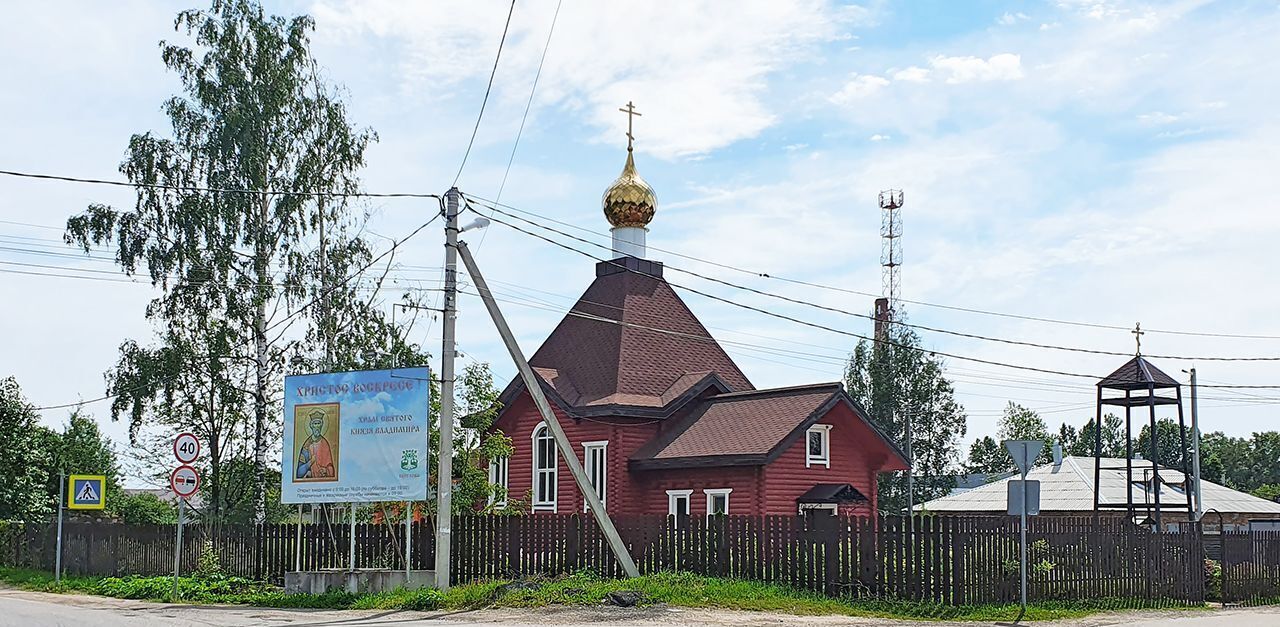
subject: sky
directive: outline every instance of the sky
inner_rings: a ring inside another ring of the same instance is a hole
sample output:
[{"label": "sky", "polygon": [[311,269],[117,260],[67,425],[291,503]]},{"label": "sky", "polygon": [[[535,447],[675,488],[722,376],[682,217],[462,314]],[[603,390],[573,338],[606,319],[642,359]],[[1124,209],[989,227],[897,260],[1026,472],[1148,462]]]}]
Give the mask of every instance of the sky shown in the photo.
[{"label": "sky", "polygon": [[[451,187],[537,215],[540,222],[604,245],[609,241],[599,197],[624,165],[627,101],[635,102],[636,165],[660,199],[649,233],[650,259],[823,307],[868,314],[881,287],[879,190],[904,189],[902,293],[910,323],[962,333],[1127,354],[1135,350],[1130,328],[1141,321],[1143,351],[1172,376],[1196,366],[1203,385],[1280,385],[1277,362],[1193,360],[1188,358],[1280,356],[1277,324],[1280,223],[1280,128],[1273,111],[1280,94],[1280,7],[1276,1],[822,2],[601,2],[562,0],[550,40],[555,0],[518,1],[474,147],[458,176],[503,31],[507,2],[268,1],[272,13],[314,15],[313,49],[329,81],[345,87],[351,122],[378,132],[362,177],[367,191],[440,193]],[[124,0],[118,3],[23,3],[7,9],[0,33],[0,169],[115,180],[131,133],[168,130],[159,106],[180,87],[159,59],[159,40],[181,41],[172,20],[183,4]],[[0,177],[1,376],[16,376],[29,400],[40,407],[97,398],[122,341],[154,337],[143,310],[156,293],[146,283],[123,283],[106,250],[89,260],[59,243],[61,224],[92,202],[131,206],[129,189]],[[1118,367],[1127,357],[1043,349],[920,330],[925,347],[942,353],[969,418],[967,440],[994,433],[1000,410],[1010,400],[1038,410],[1049,424],[1082,424],[1093,414],[1093,380],[972,362],[966,358],[1098,377]],[[593,260],[498,225],[466,234],[526,354],[532,353],[594,276]],[[759,388],[838,380],[856,338],[774,318],[677,289]],[[1199,403],[1203,429],[1238,435],[1275,428],[1280,390],[1204,388]],[[872,333],[868,320],[733,289],[667,269],[669,281],[860,336]],[[462,296],[457,330],[464,361],[490,362],[503,384],[516,373],[478,299]],[[396,291],[440,287],[443,232],[433,226],[405,245],[392,269]],[[376,199],[363,204],[377,237],[402,238],[437,211],[430,200]],[[420,319],[409,336],[439,354],[440,324]],[[128,433],[100,401],[86,406],[123,447]],[[973,313],[957,308],[1088,323],[1084,327]],[[547,56],[521,133],[521,121],[544,50]],[[68,409],[43,411],[47,424],[63,424]],[[548,234],[596,255],[601,249]],[[1215,337],[1161,331],[1263,336]]]}]

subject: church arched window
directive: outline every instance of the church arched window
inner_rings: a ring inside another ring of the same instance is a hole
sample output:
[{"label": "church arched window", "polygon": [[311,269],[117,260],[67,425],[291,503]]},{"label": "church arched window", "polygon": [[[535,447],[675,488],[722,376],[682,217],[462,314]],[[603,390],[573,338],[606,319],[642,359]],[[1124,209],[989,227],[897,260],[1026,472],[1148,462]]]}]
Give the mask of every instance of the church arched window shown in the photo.
[{"label": "church arched window", "polygon": [[545,423],[539,423],[532,433],[533,445],[533,509],[538,510],[548,510],[553,512],[557,510],[557,453],[555,440]]}]

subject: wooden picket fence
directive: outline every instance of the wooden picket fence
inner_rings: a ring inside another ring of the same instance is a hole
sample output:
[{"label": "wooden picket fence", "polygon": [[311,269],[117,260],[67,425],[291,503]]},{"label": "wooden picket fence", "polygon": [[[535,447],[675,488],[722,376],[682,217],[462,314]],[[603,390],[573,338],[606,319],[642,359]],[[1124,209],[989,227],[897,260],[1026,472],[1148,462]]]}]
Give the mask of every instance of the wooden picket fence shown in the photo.
[{"label": "wooden picket fence", "polygon": [[[1018,594],[1018,522],[1006,517],[917,517],[913,523],[904,517],[841,518],[821,514],[803,517],[783,516],[619,516],[614,522],[642,573],[676,571],[775,583],[846,598],[902,599],[957,605],[1015,601]],[[1204,551],[1199,531],[1161,534],[1117,520],[1037,517],[1028,526],[1031,597],[1039,599],[1126,599],[1152,603],[1200,603],[1205,600]],[[594,520],[587,514],[517,516],[462,516],[453,521],[452,577],[459,582],[570,573],[588,570],[611,577],[622,574]],[[299,545],[296,525],[232,526],[189,525],[184,528],[183,571],[193,569],[206,542],[215,549],[224,572],[278,583],[294,567],[295,547],[301,546],[301,569],[346,568],[352,539],[346,525],[304,524]],[[70,574],[119,575],[172,573],[175,529],[171,526],[71,523],[64,531],[64,566]],[[0,565],[53,569],[53,525],[14,525],[0,532]],[[1280,557],[1272,556],[1274,543],[1261,548],[1250,544],[1249,559],[1224,560],[1224,587],[1260,598],[1273,589]],[[361,524],[354,533],[358,567],[404,568],[404,526]],[[413,568],[430,569],[434,562],[433,522],[413,525]],[[1223,541],[1230,555],[1242,555],[1233,539]]]},{"label": "wooden picket fence", "polygon": [[1264,603],[1280,603],[1280,530],[1262,531],[1229,531],[1221,534],[1222,598],[1224,602],[1249,605]]}]

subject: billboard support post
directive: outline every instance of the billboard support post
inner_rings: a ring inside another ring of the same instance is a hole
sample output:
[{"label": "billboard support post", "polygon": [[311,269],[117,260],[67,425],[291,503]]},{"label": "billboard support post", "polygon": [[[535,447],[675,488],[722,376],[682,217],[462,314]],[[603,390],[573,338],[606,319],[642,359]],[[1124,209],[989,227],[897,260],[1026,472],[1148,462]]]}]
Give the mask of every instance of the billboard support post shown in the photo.
[{"label": "billboard support post", "polygon": [[295,552],[294,569],[296,573],[301,570],[300,561],[301,563],[302,535],[302,528],[303,508],[303,504],[298,504],[298,515],[295,538]]},{"label": "billboard support post", "polygon": [[411,555],[412,533],[413,503],[410,500],[406,505],[405,518],[406,516],[405,527],[405,560],[406,582],[408,582],[411,569]]},{"label": "billboard support post", "polygon": [[349,509],[349,519],[350,523],[349,528],[349,570],[356,571],[356,541],[355,537],[356,527],[355,502],[348,503]]}]

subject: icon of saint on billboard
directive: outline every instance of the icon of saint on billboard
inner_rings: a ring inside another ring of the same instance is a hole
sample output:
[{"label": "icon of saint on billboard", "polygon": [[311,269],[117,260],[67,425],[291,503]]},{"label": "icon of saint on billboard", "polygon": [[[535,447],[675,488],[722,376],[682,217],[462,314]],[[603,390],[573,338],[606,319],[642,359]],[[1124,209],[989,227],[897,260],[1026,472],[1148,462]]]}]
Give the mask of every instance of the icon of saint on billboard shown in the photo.
[{"label": "icon of saint on billboard", "polygon": [[295,405],[293,441],[298,448],[295,453],[295,481],[337,481],[339,466],[339,442],[340,404],[336,403]]}]

